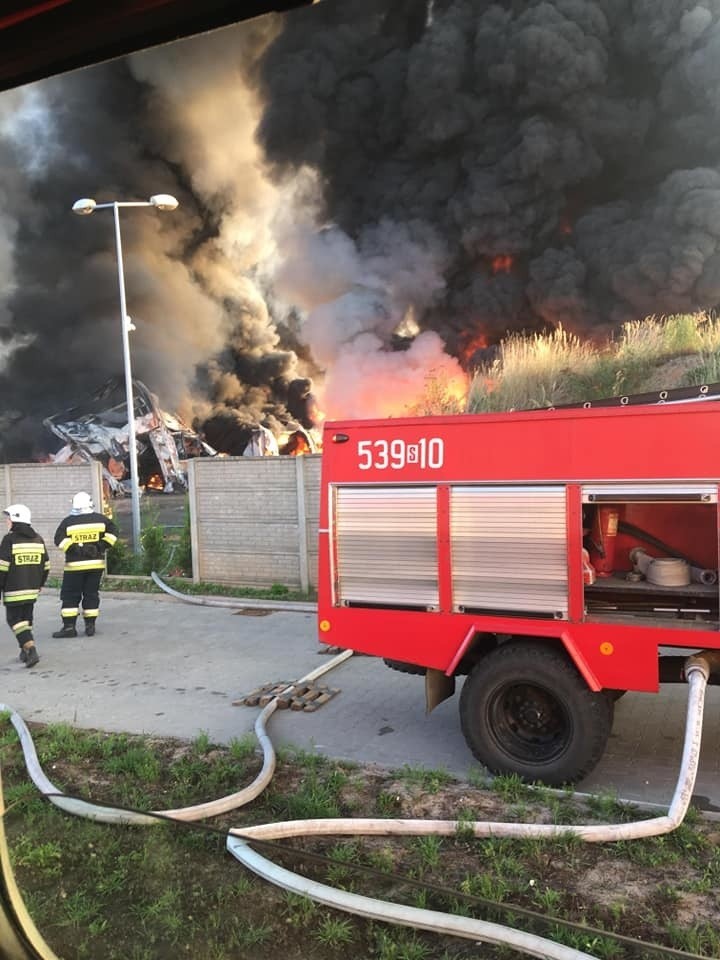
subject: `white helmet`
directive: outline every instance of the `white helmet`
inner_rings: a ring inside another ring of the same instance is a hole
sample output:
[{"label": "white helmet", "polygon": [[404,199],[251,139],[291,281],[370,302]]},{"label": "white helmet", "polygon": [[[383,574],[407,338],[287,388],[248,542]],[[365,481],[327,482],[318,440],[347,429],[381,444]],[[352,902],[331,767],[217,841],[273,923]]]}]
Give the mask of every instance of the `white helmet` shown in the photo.
[{"label": "white helmet", "polygon": [[12,522],[17,522],[30,524],[31,520],[31,512],[29,508],[22,504],[12,504],[6,508],[3,512]]},{"label": "white helmet", "polygon": [[94,505],[91,496],[85,492],[79,492],[73,497],[72,506],[73,513],[88,513],[93,511]]}]

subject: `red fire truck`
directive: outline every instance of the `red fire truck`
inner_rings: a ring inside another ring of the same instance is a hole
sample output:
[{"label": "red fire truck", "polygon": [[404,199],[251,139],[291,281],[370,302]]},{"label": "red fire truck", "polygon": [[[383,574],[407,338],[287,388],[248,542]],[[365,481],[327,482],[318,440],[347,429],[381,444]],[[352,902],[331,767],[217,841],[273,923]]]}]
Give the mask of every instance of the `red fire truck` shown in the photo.
[{"label": "red fire truck", "polygon": [[511,413],[337,422],[325,425],[320,521],[318,615],[322,641],[383,658],[390,667],[424,675],[428,711],[454,692],[456,675],[465,675],[459,705],[462,730],[472,753],[494,773],[515,772],[527,780],[557,785],[581,780],[601,758],[612,727],[615,700],[626,691],[657,691],[661,682],[681,682],[683,661],[691,651],[720,648],[718,572],[720,451],[720,400],[696,402],[557,409]]}]

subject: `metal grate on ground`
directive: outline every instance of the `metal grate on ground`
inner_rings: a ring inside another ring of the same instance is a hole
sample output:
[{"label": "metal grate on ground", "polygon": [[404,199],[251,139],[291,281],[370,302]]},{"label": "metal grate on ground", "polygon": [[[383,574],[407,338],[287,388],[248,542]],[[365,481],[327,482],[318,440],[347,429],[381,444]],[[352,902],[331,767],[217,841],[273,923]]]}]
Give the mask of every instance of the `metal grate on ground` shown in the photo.
[{"label": "metal grate on ground", "polygon": [[314,712],[338,694],[340,690],[313,683],[276,682],[268,683],[233,701],[233,705],[255,706],[264,707],[274,699],[278,698],[278,709],[289,709],[297,711]]}]

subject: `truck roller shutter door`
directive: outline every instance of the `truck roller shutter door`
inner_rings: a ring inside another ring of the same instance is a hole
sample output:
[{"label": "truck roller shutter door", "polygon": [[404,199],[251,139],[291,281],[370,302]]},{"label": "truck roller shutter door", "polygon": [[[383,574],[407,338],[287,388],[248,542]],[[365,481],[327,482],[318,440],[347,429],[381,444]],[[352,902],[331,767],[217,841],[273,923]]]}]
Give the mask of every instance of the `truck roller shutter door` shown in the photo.
[{"label": "truck roller shutter door", "polygon": [[342,604],[379,605],[392,607],[434,609],[440,603],[437,570],[437,499],[435,487],[340,487],[335,488],[335,534],[338,601]]},{"label": "truck roller shutter door", "polygon": [[488,611],[567,618],[568,604],[566,522],[566,492],[563,486],[454,486],[450,495],[453,596],[454,609]]}]

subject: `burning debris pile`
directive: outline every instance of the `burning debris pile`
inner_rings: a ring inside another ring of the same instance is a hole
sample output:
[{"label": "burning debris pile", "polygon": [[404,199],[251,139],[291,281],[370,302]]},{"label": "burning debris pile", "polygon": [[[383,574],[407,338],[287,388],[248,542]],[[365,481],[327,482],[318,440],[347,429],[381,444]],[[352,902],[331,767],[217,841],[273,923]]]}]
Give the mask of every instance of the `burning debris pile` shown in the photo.
[{"label": "burning debris pile", "polygon": [[[116,496],[130,493],[129,440],[128,411],[123,380],[114,377],[85,402],[44,420],[45,426],[64,442],[64,446],[48,458],[54,463],[66,463],[98,460],[103,465],[103,480],[108,494]],[[180,420],[160,409],[156,398],[141,381],[133,382],[134,413],[138,460],[139,483],[147,489],[169,492],[187,487],[185,463],[191,457],[216,455],[216,451],[196,433],[188,428]]]},{"label": "burning debris pile", "polygon": [[225,406],[214,409],[209,416],[202,420],[201,428],[204,439],[220,452],[231,456],[259,456],[296,455],[321,452],[321,433],[324,416],[312,391],[313,383],[310,378],[296,378],[286,385],[283,395],[284,402],[267,403],[263,409],[254,414],[242,407]]},{"label": "burning debris pile", "polygon": [[[133,382],[134,416],[137,447],[139,482],[145,489],[170,493],[187,488],[187,460],[195,457],[234,453],[246,456],[299,455],[320,452],[320,437],[317,426],[320,415],[311,392],[312,380],[302,379],[290,385],[291,408],[299,418],[278,426],[279,436],[262,423],[237,428],[232,439],[225,440],[234,449],[218,451],[206,441],[205,436],[190,428],[177,417],[163,410],[154,394],[139,380]],[[104,485],[109,496],[130,494],[129,429],[124,380],[112,377],[95,393],[67,410],[45,419],[44,426],[64,442],[63,447],[47,457],[53,463],[67,463],[97,460],[102,464]]]}]

